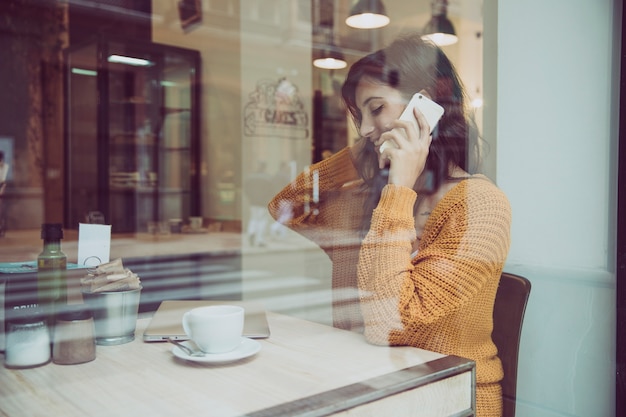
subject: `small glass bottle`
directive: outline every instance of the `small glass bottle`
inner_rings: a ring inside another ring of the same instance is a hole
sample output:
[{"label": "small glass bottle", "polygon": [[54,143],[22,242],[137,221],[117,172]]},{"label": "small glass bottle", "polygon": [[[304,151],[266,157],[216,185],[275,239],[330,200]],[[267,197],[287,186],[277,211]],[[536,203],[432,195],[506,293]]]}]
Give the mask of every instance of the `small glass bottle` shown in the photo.
[{"label": "small glass bottle", "polygon": [[67,281],[66,277],[67,261],[66,255],[61,251],[60,242],[63,237],[62,225],[59,223],[47,223],[42,225],[41,236],[43,240],[43,251],[38,255],[37,265],[38,269],[37,274],[38,301],[39,305],[45,312],[48,318],[48,323],[50,326],[54,325],[54,319],[57,309],[67,304]]}]

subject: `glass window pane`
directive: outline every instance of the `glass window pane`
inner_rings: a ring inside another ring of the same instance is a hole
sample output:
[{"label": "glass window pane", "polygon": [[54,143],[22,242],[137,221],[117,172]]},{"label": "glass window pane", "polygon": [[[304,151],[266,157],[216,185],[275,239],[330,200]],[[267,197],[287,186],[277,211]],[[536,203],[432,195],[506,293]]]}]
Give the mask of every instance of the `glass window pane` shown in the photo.
[{"label": "glass window pane", "polygon": [[[347,404],[351,383],[377,387],[366,380],[412,365],[417,347],[429,359],[450,354],[477,362],[479,416],[487,398],[496,398],[500,372],[491,335],[492,310],[501,269],[524,276],[533,283],[520,342],[516,408],[518,416],[613,415],[616,411],[615,358],[616,265],[616,233],[619,150],[619,56],[623,54],[622,3],[592,0],[550,4],[504,0],[439,0],[422,2],[330,0],[47,1],[7,0],[0,15],[0,49],[12,58],[0,63],[0,80],[6,91],[0,105],[0,302],[32,312],[38,301],[36,261],[42,249],[41,224],[60,223],[63,227],[61,246],[70,266],[68,294],[71,302],[81,302],[80,279],[94,273],[78,263],[78,254],[91,237],[78,233],[86,222],[110,225],[109,261],[122,260],[124,267],[140,276],[142,287],[131,363],[100,346],[97,361],[83,367],[93,389],[113,378],[124,387],[113,396],[136,398],[133,367],[144,362],[167,362],[168,388],[192,410],[208,401],[205,392],[178,391],[177,380],[185,380],[196,366],[174,358],[173,346],[143,343],[141,333],[162,300],[240,301],[260,303],[268,313],[272,336],[259,342],[261,350],[227,365],[202,369],[220,376],[216,391],[236,379],[238,388],[210,398],[211,410],[235,409],[241,416],[285,400],[300,388],[309,393],[331,391]],[[16,388],[0,394],[0,414],[40,414],[55,387],[40,385],[42,380],[64,381],[71,369],[47,364],[27,370],[0,368],[0,378]],[[445,112],[430,138],[405,137],[395,124],[411,94],[420,92],[445,107]],[[447,38],[453,31],[457,42],[439,46],[436,56],[385,49],[401,36],[428,34],[433,42]],[[383,4],[391,23],[379,29],[355,29],[345,20],[363,4]],[[134,412],[177,407],[163,391],[159,374],[141,380],[143,401]],[[377,69],[352,87],[345,80],[365,56],[375,58],[361,70]],[[92,410],[86,391],[63,415]],[[248,391],[257,366],[278,370]],[[329,70],[313,65],[314,60],[331,57],[346,64]],[[273,354],[300,368],[295,381],[290,367],[271,362]],[[391,136],[398,146],[380,157],[380,144]],[[10,314],[0,315],[0,329],[10,329]],[[0,331],[0,351],[12,341]],[[40,397],[21,398],[35,387]],[[273,387],[258,398],[259,385]],[[240,371],[253,376],[242,382]]]}]

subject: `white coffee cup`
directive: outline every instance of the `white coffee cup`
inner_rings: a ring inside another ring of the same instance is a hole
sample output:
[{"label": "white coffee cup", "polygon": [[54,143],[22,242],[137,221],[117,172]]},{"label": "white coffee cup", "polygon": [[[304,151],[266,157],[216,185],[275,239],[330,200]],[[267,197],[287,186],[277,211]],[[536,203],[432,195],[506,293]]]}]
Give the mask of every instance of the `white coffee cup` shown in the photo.
[{"label": "white coffee cup", "polygon": [[200,349],[206,353],[223,353],[231,351],[235,349],[240,345],[242,336],[244,321],[244,308],[239,306],[231,305],[216,305],[195,308],[185,313],[182,320],[183,327],[187,335],[197,344]]}]

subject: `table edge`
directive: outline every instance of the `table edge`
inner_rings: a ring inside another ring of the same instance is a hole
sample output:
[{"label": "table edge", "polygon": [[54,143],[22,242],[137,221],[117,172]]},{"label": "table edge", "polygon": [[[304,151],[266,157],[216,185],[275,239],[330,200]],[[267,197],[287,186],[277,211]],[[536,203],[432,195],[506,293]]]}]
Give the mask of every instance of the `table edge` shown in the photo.
[{"label": "table edge", "polygon": [[246,414],[240,417],[319,417],[326,416],[372,402],[393,395],[464,373],[471,372],[472,384],[472,401],[471,408],[458,416],[473,415],[475,410],[475,361],[453,355],[449,355],[438,359],[402,369],[363,381],[285,403]]}]

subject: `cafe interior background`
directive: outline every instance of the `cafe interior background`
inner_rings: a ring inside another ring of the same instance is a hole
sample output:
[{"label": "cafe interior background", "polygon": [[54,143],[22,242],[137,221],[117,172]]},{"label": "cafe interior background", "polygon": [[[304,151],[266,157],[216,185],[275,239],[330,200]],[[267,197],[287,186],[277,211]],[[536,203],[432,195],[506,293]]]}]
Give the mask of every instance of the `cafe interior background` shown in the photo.
[{"label": "cafe interior background", "polygon": [[[173,0],[4,0],[0,6],[0,79],[4,90],[0,102],[0,145],[10,166],[6,192],[2,199],[6,229],[0,241],[0,262],[34,260],[41,248],[38,229],[43,222],[63,222],[66,237],[61,244],[70,262],[75,261],[78,222],[87,222],[89,213],[100,212],[112,227],[111,254],[135,265],[155,303],[164,294],[158,283],[164,275],[180,275],[180,281],[167,293],[188,296],[184,286],[194,284],[202,297],[261,299],[268,309],[330,324],[330,263],[323,253],[306,240],[268,221],[265,245],[254,245],[246,234],[252,199],[269,200],[290,178],[329,151],[335,152],[356,139],[337,93],[347,69],[319,69],[311,62],[330,49],[350,63],[406,31],[422,30],[432,15],[430,1],[384,1],[391,23],[379,29],[354,29],[345,24],[352,2],[348,0],[205,0],[177,2]],[[458,68],[471,98],[487,147],[485,170],[507,194],[513,207],[512,246],[505,270],[530,278],[533,287],[526,313],[519,357],[517,416],[615,416],[616,255],[619,68],[622,5],[620,1],[450,0],[446,12],[458,35],[458,43],[442,47]],[[107,61],[113,51],[151,61],[149,68]],[[255,175],[272,179],[268,187],[246,186]],[[186,229],[193,216],[204,218],[200,230]],[[172,233],[171,219],[181,219],[184,233]]]}]

